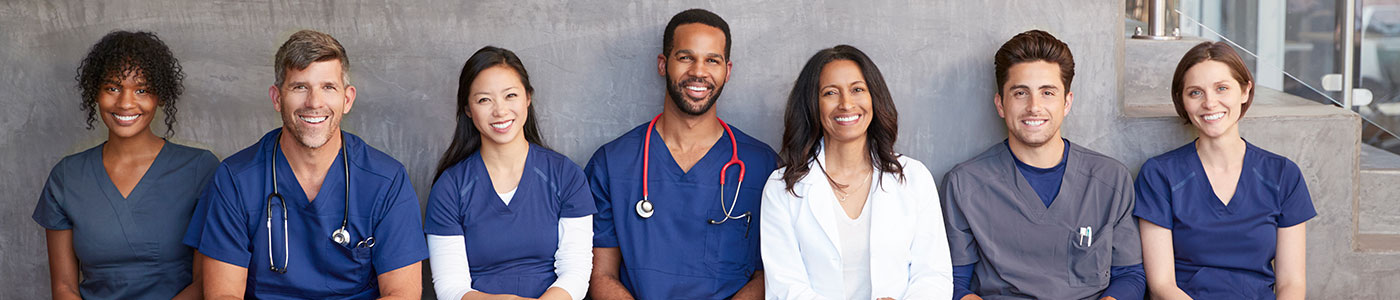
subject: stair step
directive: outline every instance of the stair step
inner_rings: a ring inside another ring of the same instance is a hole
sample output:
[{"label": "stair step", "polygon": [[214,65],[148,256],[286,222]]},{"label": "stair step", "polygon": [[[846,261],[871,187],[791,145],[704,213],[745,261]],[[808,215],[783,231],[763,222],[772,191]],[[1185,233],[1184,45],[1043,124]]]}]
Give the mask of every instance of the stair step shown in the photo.
[{"label": "stair step", "polygon": [[1360,160],[1362,170],[1400,170],[1400,154],[1396,154],[1374,146],[1363,144]]},{"label": "stair step", "polygon": [[1370,252],[1400,252],[1400,155],[1372,146],[1363,144],[1360,160],[1361,165],[1359,185],[1359,202],[1357,246],[1358,250]]}]

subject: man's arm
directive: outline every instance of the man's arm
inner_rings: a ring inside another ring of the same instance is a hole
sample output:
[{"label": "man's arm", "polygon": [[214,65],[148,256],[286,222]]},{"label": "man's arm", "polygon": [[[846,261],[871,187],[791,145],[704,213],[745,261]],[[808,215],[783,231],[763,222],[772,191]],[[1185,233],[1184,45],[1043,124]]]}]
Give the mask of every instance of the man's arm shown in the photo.
[{"label": "man's arm", "polygon": [[750,281],[735,294],[731,299],[737,300],[744,299],[752,299],[756,300],[764,298],[764,277],[763,270],[756,270],[753,274]]},{"label": "man's arm", "polygon": [[619,277],[619,269],[621,265],[621,253],[619,248],[613,247],[609,248],[593,248],[593,266],[589,289],[589,294],[593,299],[606,300],[618,300],[635,299],[621,283]]},{"label": "man's arm", "polygon": [[389,188],[390,194],[385,197],[389,204],[378,225],[374,227],[375,246],[371,246],[372,263],[378,275],[380,299],[420,299],[422,292],[422,261],[428,258],[429,254],[421,220],[418,199],[407,176],[407,171],[401,165]]},{"label": "man's arm", "polygon": [[401,268],[378,275],[377,277],[379,285],[380,299],[400,299],[404,300],[415,299],[420,299],[422,291],[422,266],[420,261]]},{"label": "man's arm", "polygon": [[209,205],[203,228],[199,237],[198,250],[203,257],[201,267],[204,295],[206,299],[242,299],[246,290],[248,268],[234,263],[249,262],[251,254],[246,212],[238,202],[232,175],[226,167],[221,165],[206,189],[206,195],[199,201]]},{"label": "man's arm", "polygon": [[956,191],[958,176],[955,172],[951,171],[945,175],[942,184],[938,186],[947,237],[952,265],[963,267],[967,272],[969,286],[963,289],[966,293],[957,292],[958,267],[954,267],[955,296],[962,294],[958,299],[965,300],[982,300],[980,296],[971,291],[970,278],[974,276],[973,267],[980,259],[977,253],[978,246],[967,219],[963,214],[957,202],[959,195]]},{"label": "man's arm", "polygon": [[243,299],[246,288],[247,280],[247,269],[236,265],[231,264],[215,259],[203,258],[203,282],[206,299],[217,300],[236,300]]},{"label": "man's arm", "polygon": [[1108,226],[1112,226],[1112,242],[1110,271],[1111,277],[1108,285],[1102,294],[1102,299],[1140,300],[1144,298],[1147,287],[1145,275],[1143,269],[1143,244],[1137,218],[1133,215],[1136,209],[1137,195],[1134,180],[1124,167],[1121,175],[1117,176],[1117,190],[1112,207],[1116,208],[1114,218]]}]

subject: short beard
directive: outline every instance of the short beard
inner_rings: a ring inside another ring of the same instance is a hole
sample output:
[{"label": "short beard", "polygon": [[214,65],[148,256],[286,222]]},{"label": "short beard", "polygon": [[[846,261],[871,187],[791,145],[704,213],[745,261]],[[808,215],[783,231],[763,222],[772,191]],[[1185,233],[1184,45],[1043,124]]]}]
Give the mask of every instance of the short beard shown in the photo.
[{"label": "short beard", "polygon": [[312,149],[318,149],[326,145],[335,134],[339,134],[339,128],[338,123],[340,120],[333,115],[329,116],[325,122],[332,122],[328,129],[323,134],[317,134],[310,132],[305,132],[306,128],[301,127],[301,121],[295,112],[289,115],[284,115],[283,125],[284,131],[289,132],[296,141],[303,146]]},{"label": "short beard", "polygon": [[689,97],[684,94],[683,89],[678,82],[673,81],[668,76],[667,81],[667,93],[677,108],[688,115],[693,116],[700,116],[711,110],[719,97],[723,89],[722,85],[715,85],[712,92],[705,103],[699,108],[689,106]]}]

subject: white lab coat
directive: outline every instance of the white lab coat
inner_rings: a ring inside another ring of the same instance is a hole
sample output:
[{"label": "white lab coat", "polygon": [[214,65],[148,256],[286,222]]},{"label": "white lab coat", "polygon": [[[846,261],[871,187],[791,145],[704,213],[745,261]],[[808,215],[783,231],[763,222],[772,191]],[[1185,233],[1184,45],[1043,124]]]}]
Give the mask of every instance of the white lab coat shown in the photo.
[{"label": "white lab coat", "polygon": [[[896,174],[881,174],[880,187],[872,184],[871,195],[864,209],[870,209],[871,226],[870,243],[872,298],[917,299],[931,299],[944,300],[952,297],[952,269],[938,195],[933,178],[922,162],[901,155],[897,161],[904,166],[905,181],[901,183]],[[844,289],[840,241],[836,220],[837,215],[845,213],[836,208],[836,198],[824,174],[813,162],[810,166],[811,171],[794,186],[795,197],[787,191],[781,176],[786,168],[777,169],[770,176],[763,191],[760,223],[762,260],[764,264],[765,292],[767,299],[844,299]],[[816,158],[824,163],[824,153],[820,149]]]}]

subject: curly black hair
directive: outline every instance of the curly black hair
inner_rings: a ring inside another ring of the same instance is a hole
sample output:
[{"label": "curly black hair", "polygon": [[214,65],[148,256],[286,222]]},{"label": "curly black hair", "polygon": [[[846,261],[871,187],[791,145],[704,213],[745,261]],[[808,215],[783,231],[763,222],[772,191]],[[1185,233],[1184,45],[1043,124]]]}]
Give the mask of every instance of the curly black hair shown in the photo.
[{"label": "curly black hair", "polygon": [[97,98],[104,82],[113,79],[119,79],[126,74],[135,74],[142,77],[147,86],[147,91],[153,94],[165,115],[166,137],[173,136],[177,110],[176,103],[183,91],[183,80],[185,76],[179,63],[167,45],[154,34],[149,32],[114,31],[106,35],[93,46],[77,69],[77,86],[82,92],[81,108],[87,114],[86,119],[87,129],[91,130],[97,117]]}]

